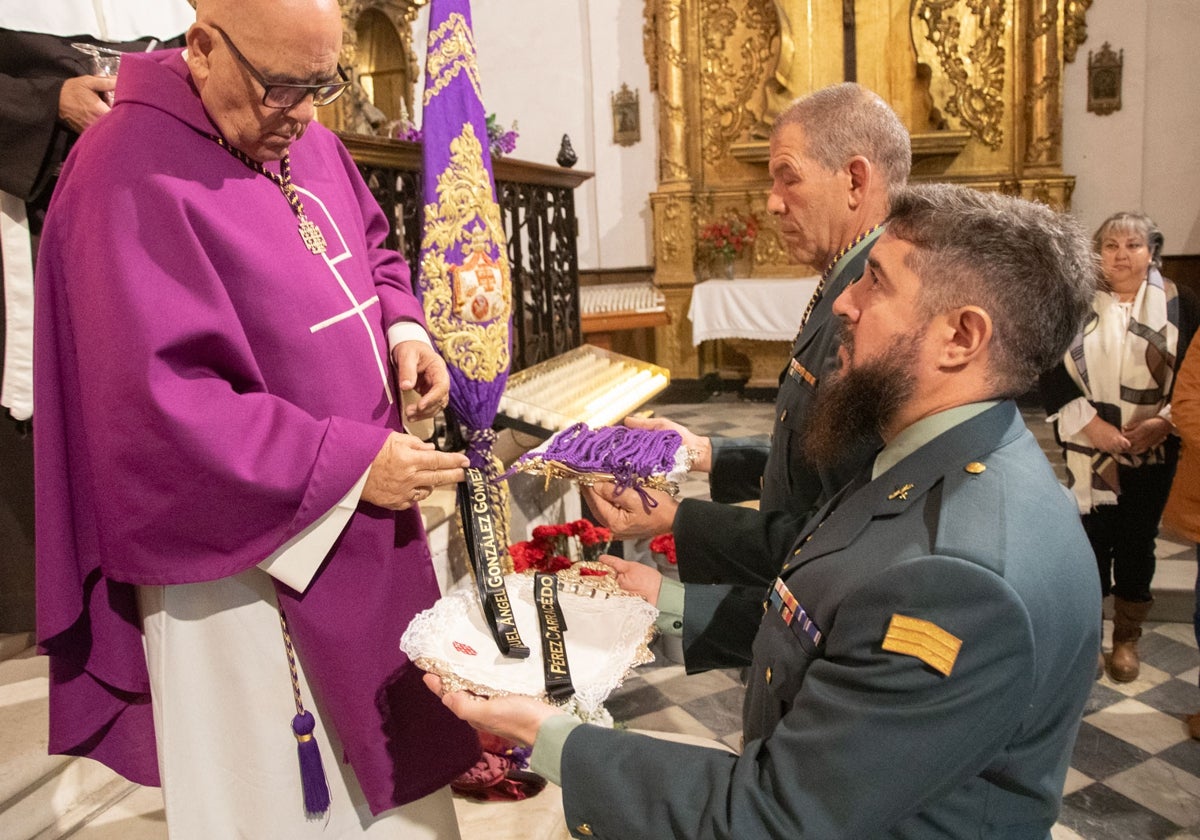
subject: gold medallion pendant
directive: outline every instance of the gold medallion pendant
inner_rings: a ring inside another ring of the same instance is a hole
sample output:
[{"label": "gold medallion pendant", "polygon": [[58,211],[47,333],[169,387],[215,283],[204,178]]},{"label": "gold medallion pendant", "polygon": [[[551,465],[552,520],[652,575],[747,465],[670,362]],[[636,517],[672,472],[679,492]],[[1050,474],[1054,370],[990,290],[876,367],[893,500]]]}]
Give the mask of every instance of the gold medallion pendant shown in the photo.
[{"label": "gold medallion pendant", "polygon": [[319,227],[305,216],[301,215],[298,219],[298,230],[308,250],[315,255],[324,254],[327,246],[325,238]]}]

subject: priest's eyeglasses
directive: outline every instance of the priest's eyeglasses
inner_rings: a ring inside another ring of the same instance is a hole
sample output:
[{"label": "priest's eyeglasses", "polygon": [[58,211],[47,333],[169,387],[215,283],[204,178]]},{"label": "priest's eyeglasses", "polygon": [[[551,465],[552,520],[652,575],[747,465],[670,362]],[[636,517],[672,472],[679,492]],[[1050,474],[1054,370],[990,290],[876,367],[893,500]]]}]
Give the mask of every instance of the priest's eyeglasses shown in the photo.
[{"label": "priest's eyeglasses", "polygon": [[313,105],[318,107],[330,104],[350,87],[350,80],[341,65],[337,65],[337,73],[342,81],[319,84],[304,84],[274,83],[265,78],[245,57],[222,28],[214,24],[209,24],[220,34],[238,62],[244,67],[263,89],[262,104],[267,107],[282,110],[291,109],[311,94],[313,98]]}]

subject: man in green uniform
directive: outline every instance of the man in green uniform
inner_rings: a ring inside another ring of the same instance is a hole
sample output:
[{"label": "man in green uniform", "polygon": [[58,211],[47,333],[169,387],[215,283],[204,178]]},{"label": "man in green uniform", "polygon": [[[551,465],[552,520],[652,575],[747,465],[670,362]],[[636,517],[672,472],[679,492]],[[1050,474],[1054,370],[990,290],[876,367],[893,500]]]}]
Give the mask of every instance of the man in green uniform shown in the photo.
[{"label": "man in green uniform", "polygon": [[845,448],[837,457],[819,469],[808,457],[804,434],[811,405],[826,374],[835,369],[838,340],[831,302],[862,273],[868,253],[880,235],[891,193],[906,183],[911,163],[909,134],[893,110],[874,93],[852,82],[822,89],[797,100],[777,118],[770,140],[771,191],[766,208],[777,217],[781,235],[794,262],[824,268],[816,292],[805,313],[797,313],[799,330],[776,399],[774,428],[769,445],[761,439],[702,438],[667,420],[628,420],[629,425],[680,429],[686,444],[700,454],[692,469],[709,473],[713,498],[720,502],[749,498],[761,488],[760,511],[694,499],[679,503],[663,493],[650,513],[628,495],[614,497],[611,487],[601,487],[586,496],[591,511],[621,538],[675,532],[681,579],[699,583],[723,582],[749,556],[763,561],[756,574],[756,600],[778,570],[777,560],[811,513],[849,480],[871,456],[879,441],[873,438]]},{"label": "man in green uniform", "polygon": [[[858,443],[879,431],[885,445],[861,473],[810,520],[793,544],[765,602],[752,605],[722,586],[687,586],[686,613],[700,628],[692,649],[712,665],[750,661],[742,753],[736,754],[583,724],[532,697],[483,699],[459,691],[443,696],[447,707],[474,725],[534,746],[532,769],[561,784],[566,818],[574,836],[662,840],[666,838],[1049,838],[1099,646],[1100,595],[1089,546],[1073,505],[1011,399],[1058,360],[1087,311],[1096,283],[1088,240],[1074,221],[1032,202],[940,184],[901,192],[863,276],[833,303],[843,326],[841,369],[821,388],[808,445],[819,463],[836,454],[846,437]],[[663,607],[676,584],[644,565],[611,558],[621,586]],[[427,674],[426,684],[440,692],[440,680]]]}]

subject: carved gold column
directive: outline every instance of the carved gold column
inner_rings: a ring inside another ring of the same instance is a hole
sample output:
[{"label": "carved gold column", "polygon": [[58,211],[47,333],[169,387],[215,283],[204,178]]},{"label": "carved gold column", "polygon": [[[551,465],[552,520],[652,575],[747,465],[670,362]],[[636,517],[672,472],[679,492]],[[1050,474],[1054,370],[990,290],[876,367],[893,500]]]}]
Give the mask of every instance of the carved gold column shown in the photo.
[{"label": "carved gold column", "polygon": [[755,213],[763,223],[752,261],[753,276],[796,276],[811,269],[791,264],[764,207],[769,186],[767,127],[782,101],[841,78],[841,49],[850,41],[843,24],[854,20],[855,75],[892,105],[913,135],[913,181],[946,181],[1030,197],[1066,209],[1075,180],[1062,172],[1062,69],[1086,34],[1086,10],[1095,0],[646,0],[646,57],[658,96],[659,185],[651,197],[655,247],[655,279],[667,297],[673,324],[658,331],[658,361],[682,380],[702,373],[686,314],[691,295],[696,231],[706,222],[731,213]]},{"label": "carved gold column", "polygon": [[647,0],[646,51],[658,97],[659,119],[659,187],[650,197],[655,233],[655,281],[665,296],[672,323],[655,329],[656,362],[670,369],[675,378],[694,379],[700,376],[698,358],[691,344],[691,328],[687,312],[695,279],[693,265],[693,162],[698,159],[698,132],[688,132],[688,102],[694,95],[694,81],[686,70],[698,57],[695,37],[696,21],[692,0]]},{"label": "carved gold column", "polygon": [[1062,74],[1063,62],[1060,46],[1063,42],[1063,27],[1062,0],[1021,0],[1026,5],[1018,19],[1023,30],[1017,33],[1024,50],[1018,81],[1023,92],[1024,109],[1022,126],[1023,156],[1018,168],[1021,194],[1061,209],[1068,209],[1075,179],[1062,174]]}]

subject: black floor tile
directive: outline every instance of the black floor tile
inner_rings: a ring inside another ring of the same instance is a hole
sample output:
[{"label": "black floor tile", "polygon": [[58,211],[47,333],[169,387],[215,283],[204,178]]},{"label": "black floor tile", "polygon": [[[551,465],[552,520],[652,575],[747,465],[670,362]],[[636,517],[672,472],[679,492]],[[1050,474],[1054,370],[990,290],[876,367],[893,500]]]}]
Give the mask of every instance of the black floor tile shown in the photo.
[{"label": "black floor tile", "polygon": [[1172,747],[1157,754],[1156,757],[1194,776],[1200,777],[1200,742],[1189,740]]},{"label": "black floor tile", "polygon": [[639,686],[628,683],[620,690],[613,693],[604,705],[617,723],[622,722],[667,708],[673,704],[656,687],[644,683]]},{"label": "black floor tile", "polygon": [[1178,831],[1180,827],[1102,784],[1093,784],[1065,797],[1059,822],[1075,831],[1089,840],[1157,840],[1168,837]]},{"label": "black floor tile", "polygon": [[1096,682],[1091,691],[1083,713],[1084,718],[1088,715],[1102,710],[1118,702],[1128,699],[1127,695],[1123,694],[1100,682]]},{"label": "black floor tile", "polygon": [[[1200,711],[1200,691],[1195,683],[1180,679],[1172,679],[1137,695],[1137,700],[1169,715],[1181,717]],[[1196,655],[1196,650],[1191,652],[1194,661]]]},{"label": "black floor tile", "polygon": [[1186,645],[1164,635],[1156,633],[1145,633],[1138,643],[1138,655],[1142,661],[1175,676],[1197,666],[1197,648]]},{"label": "black floor tile", "polygon": [[1089,724],[1086,720],[1081,724],[1071,759],[1071,766],[1093,779],[1102,780],[1134,766],[1148,759],[1150,754],[1138,747]]}]

